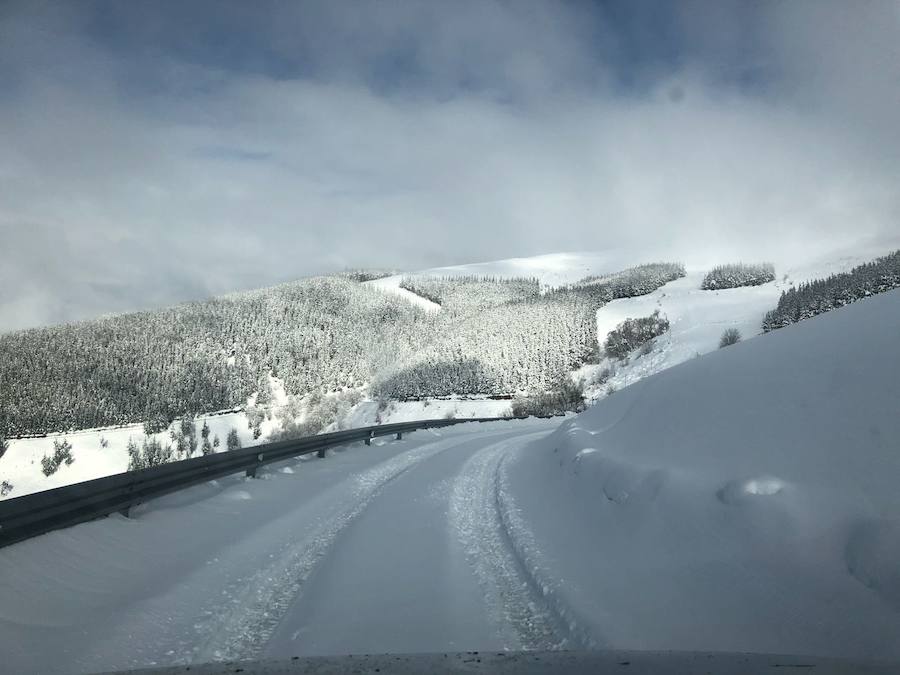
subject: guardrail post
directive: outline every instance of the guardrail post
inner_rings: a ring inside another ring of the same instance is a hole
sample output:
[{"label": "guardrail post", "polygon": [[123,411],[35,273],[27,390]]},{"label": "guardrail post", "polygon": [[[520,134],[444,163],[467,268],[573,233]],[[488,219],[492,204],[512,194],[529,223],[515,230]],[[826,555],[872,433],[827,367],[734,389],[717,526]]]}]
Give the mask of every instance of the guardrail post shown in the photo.
[{"label": "guardrail post", "polygon": [[364,439],[365,445],[370,446],[371,444],[371,440],[374,435],[374,432],[370,432],[368,437]]},{"label": "guardrail post", "polygon": [[396,440],[402,440],[402,432],[400,432],[398,431],[396,435]]},{"label": "guardrail post", "polygon": [[[245,474],[247,478],[257,478],[257,471],[260,465],[261,464],[257,464],[246,469],[246,474]],[[257,461],[261,463],[263,461],[264,455],[261,453],[257,455]]]},{"label": "guardrail post", "polygon": [[317,451],[317,457],[320,458],[325,458],[326,456],[326,448],[323,447]]}]

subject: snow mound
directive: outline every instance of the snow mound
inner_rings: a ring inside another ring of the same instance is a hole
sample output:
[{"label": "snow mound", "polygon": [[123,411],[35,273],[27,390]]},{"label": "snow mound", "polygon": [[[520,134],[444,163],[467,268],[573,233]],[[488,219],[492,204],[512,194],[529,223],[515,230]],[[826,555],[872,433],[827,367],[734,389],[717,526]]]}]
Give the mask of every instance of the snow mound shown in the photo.
[{"label": "snow mound", "polygon": [[785,483],[777,478],[767,477],[738,481],[730,481],[716,493],[719,500],[726,504],[737,504],[746,499],[761,496],[770,496],[779,494],[785,488]]},{"label": "snow mound", "polygon": [[561,426],[552,436],[520,452],[507,468],[507,479],[530,538],[560,581],[557,591],[590,633],[610,648],[716,650],[900,658],[900,495],[895,484],[900,471],[900,349],[900,291],[892,291],[682,364],[625,387]]}]

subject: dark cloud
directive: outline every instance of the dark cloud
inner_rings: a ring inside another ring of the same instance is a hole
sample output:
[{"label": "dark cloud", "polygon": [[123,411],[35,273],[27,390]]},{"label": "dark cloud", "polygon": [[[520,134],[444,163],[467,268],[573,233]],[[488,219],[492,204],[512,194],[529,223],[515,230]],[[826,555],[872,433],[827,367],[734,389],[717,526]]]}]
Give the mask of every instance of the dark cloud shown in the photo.
[{"label": "dark cloud", "polygon": [[896,120],[900,111],[900,11],[895,3],[624,3],[478,2],[446,4],[409,2],[345,3],[5,3],[0,13],[0,331],[147,307],[358,265],[415,268],[565,250],[646,247],[687,258],[719,255],[792,255],[898,229],[900,149]]}]

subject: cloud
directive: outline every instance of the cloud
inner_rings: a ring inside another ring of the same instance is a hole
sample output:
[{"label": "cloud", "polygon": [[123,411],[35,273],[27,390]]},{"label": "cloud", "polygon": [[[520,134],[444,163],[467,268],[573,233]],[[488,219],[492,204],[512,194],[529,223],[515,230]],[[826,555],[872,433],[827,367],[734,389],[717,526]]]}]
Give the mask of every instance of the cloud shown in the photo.
[{"label": "cloud", "polygon": [[784,257],[898,231],[900,147],[895,120],[900,110],[900,18],[893,3],[678,4],[660,22],[643,2],[596,10],[580,4],[480,2],[454,3],[361,3],[351,11],[339,3],[271,5],[258,12],[244,4],[146,3],[16,5],[0,14],[0,154],[0,331],[153,306],[359,265],[415,268],[567,250],[639,247],[706,259],[719,255]]}]

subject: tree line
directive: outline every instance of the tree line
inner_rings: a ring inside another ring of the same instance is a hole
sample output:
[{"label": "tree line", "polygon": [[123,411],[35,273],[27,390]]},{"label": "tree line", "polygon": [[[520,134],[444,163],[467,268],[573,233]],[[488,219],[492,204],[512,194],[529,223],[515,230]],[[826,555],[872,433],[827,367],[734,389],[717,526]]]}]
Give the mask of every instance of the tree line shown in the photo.
[{"label": "tree line", "polygon": [[775,273],[774,266],[770,263],[733,263],[716,266],[706,274],[701,284],[701,290],[716,290],[761,285],[775,280]]},{"label": "tree line", "polygon": [[762,326],[765,333],[840,307],[871,295],[891,290],[900,287],[900,249],[874,261],[857,266],[849,272],[831,275],[826,278],[805,282],[782,292],[776,307],[765,315]]}]

